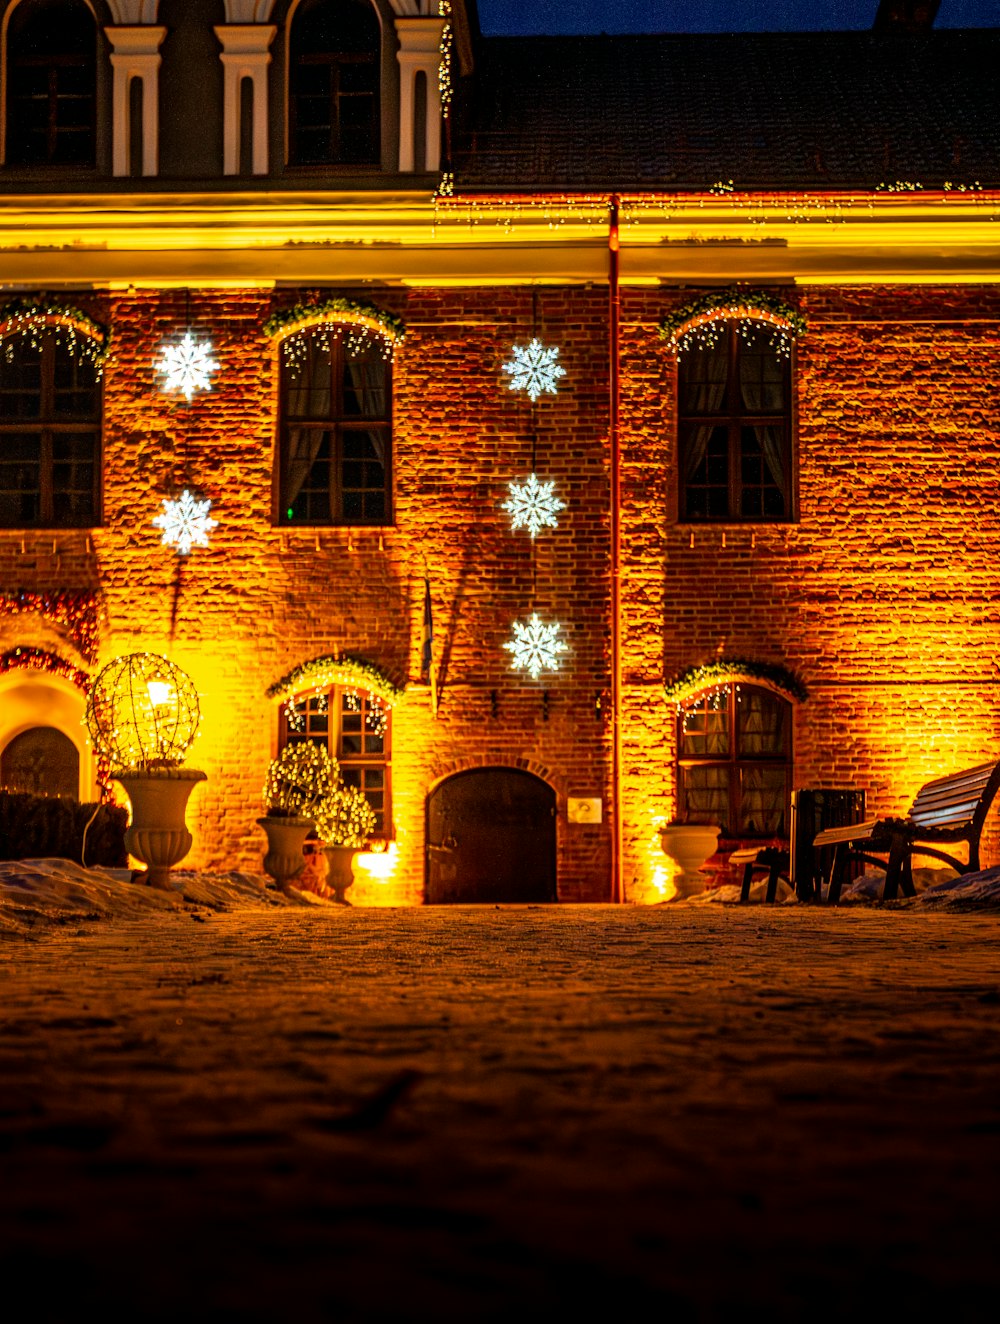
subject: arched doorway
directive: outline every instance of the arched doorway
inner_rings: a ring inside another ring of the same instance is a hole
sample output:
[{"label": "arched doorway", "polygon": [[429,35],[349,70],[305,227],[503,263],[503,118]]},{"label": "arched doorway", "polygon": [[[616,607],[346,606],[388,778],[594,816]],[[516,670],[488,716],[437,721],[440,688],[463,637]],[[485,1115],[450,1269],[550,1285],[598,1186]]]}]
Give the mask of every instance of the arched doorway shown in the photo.
[{"label": "arched doorway", "polygon": [[441,783],[427,799],[427,832],[426,903],[431,904],[456,903],[487,904],[553,902],[557,900],[555,865],[556,850],[555,793],[542,779],[526,771],[505,767],[489,767],[460,772]]},{"label": "arched doorway", "polygon": [[80,770],[79,753],[70,739],[55,728],[39,726],[23,731],[9,742],[0,754],[0,787],[8,791],[29,793],[39,795],[77,797],[79,792]]}]

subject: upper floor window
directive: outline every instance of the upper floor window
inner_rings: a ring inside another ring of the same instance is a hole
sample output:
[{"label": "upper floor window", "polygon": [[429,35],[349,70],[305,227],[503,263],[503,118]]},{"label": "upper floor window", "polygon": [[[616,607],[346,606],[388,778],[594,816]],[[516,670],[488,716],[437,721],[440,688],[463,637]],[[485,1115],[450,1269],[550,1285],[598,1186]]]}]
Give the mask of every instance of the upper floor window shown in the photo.
[{"label": "upper floor window", "polygon": [[384,837],[391,833],[390,776],[390,735],[391,711],[378,697],[354,686],[332,685],[295,695],[282,709],[281,745],[309,741],[324,747],[339,766],[341,781],[362,791],[376,816],[373,837]]},{"label": "upper floor window", "polygon": [[36,345],[16,333],[0,344],[0,527],[85,527],[99,523],[101,393],[97,370],[92,360],[73,352],[55,329],[40,331]]},{"label": "upper floor window", "polygon": [[371,0],[304,0],[293,16],[289,48],[289,158],[292,165],[379,165],[381,156],[380,125],[381,29]]},{"label": "upper floor window", "polygon": [[694,698],[685,704],[678,718],[677,750],[678,807],[685,821],[720,824],[723,836],[732,838],[786,836],[791,776],[791,705],[775,693],[763,688],[733,683]]},{"label": "upper floor window", "polygon": [[679,518],[684,521],[778,521],[792,518],[791,448],[791,359],[772,343],[771,328],[729,321],[722,323],[715,344],[694,342],[678,358]]},{"label": "upper floor window", "polygon": [[6,52],[6,161],[13,165],[61,165],[94,166],[96,158],[96,24],[85,0],[24,0],[13,9],[7,33]]},{"label": "upper floor window", "polygon": [[283,358],[281,373],[281,431],[279,440],[278,523],[303,525],[382,525],[391,519],[391,367],[380,344],[371,341],[355,348],[343,337],[312,336],[306,341],[302,355],[291,363]]}]

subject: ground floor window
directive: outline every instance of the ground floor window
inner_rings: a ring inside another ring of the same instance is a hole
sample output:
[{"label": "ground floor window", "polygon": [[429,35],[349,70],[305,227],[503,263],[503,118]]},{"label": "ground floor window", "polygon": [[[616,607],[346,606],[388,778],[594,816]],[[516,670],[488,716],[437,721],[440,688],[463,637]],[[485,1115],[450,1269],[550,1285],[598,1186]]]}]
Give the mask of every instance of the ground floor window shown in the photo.
[{"label": "ground floor window", "polygon": [[324,747],[339,764],[342,781],[361,790],[376,815],[375,838],[391,837],[391,711],[379,696],[354,686],[335,685],[301,692],[293,696],[282,706],[280,746],[308,741]]},{"label": "ground floor window", "polygon": [[718,823],[727,838],[787,836],[791,774],[791,705],[777,694],[763,688],[732,683],[694,697],[683,706],[678,718],[677,750],[678,814],[687,822]]}]

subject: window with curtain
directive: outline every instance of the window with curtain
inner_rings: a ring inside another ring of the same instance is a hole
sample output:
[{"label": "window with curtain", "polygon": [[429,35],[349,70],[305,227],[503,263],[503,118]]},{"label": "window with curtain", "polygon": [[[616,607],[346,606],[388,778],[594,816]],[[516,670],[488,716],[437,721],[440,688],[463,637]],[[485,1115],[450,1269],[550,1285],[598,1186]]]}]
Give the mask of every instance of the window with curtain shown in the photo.
[{"label": "window with curtain", "polygon": [[41,332],[36,346],[18,334],[0,342],[0,527],[86,527],[99,523],[101,389],[93,362],[72,353],[54,331]]},{"label": "window with curtain", "polygon": [[6,159],[9,164],[23,166],[95,166],[96,158],[97,33],[94,17],[84,0],[22,0],[11,13],[6,45],[7,69],[7,126]]},{"label": "window with curtain", "polygon": [[331,686],[298,694],[282,709],[280,745],[311,742],[324,747],[338,763],[342,781],[362,791],[376,815],[375,837],[383,838],[391,834],[390,778],[391,710],[367,691],[352,686]]},{"label": "window with curtain", "polygon": [[723,836],[733,838],[787,836],[791,780],[791,704],[769,690],[736,683],[697,697],[685,705],[678,719],[677,748],[678,810],[685,821],[720,824]]},{"label": "window with curtain", "polygon": [[303,0],[293,17],[289,43],[288,77],[289,163],[300,166],[341,165],[379,165],[381,154],[380,131],[381,39],[380,25],[371,0]]},{"label": "window with curtain", "polygon": [[391,520],[391,366],[377,346],[363,347],[354,354],[342,338],[311,337],[295,363],[282,363],[279,499],[278,523],[289,525],[384,525]]},{"label": "window with curtain", "polygon": [[691,522],[720,521],[764,522],[790,520],[792,512],[791,454],[791,361],[771,345],[771,331],[765,326],[748,330],[732,322],[725,324],[715,345],[693,345],[682,352],[678,361],[679,519]]}]

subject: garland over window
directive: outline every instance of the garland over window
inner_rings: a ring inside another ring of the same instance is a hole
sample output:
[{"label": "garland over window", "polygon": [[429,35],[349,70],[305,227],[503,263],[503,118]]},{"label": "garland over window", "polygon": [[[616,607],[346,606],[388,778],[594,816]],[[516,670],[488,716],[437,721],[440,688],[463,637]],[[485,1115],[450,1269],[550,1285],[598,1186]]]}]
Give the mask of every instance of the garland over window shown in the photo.
[{"label": "garland over window", "polygon": [[720,690],[742,681],[770,688],[787,699],[802,702],[808,698],[808,690],[804,683],[789,670],[780,664],[738,659],[722,659],[691,668],[665,684],[664,693],[667,701],[675,703],[679,713],[683,708],[685,701],[707,690]]},{"label": "garland over window", "polygon": [[390,708],[401,696],[402,690],[391,681],[388,676],[373,664],[361,658],[326,655],[299,665],[267,689],[268,698],[287,700],[306,689],[320,689],[335,685],[357,687],[379,697]]},{"label": "garland over window", "polygon": [[0,340],[9,344],[16,335],[35,349],[41,349],[40,335],[46,331],[53,331],[57,343],[66,347],[72,356],[91,361],[100,377],[110,346],[110,332],[76,306],[49,299],[16,299],[0,307]]},{"label": "garland over window", "polygon": [[99,634],[98,595],[91,591],[59,591],[48,593],[21,590],[13,593],[0,593],[0,616],[36,613],[63,631],[78,649],[88,663],[96,661]]},{"label": "garland over window", "polygon": [[772,329],[772,347],[787,357],[795,340],[806,332],[806,318],[789,303],[764,291],[735,287],[714,291],[676,310],[659,324],[659,335],[678,354],[697,344],[712,348],[722,335],[723,323],[736,321],[738,332],[747,339],[758,324],[764,323]]},{"label": "garland over window", "polygon": [[54,653],[36,647],[17,647],[0,654],[0,674],[23,669],[30,669],[60,676],[69,681],[80,690],[88,691],[90,683],[90,677],[87,672],[66,661]]},{"label": "garland over window", "polygon": [[272,313],[264,324],[265,335],[281,340],[281,348],[285,363],[293,369],[300,368],[306,359],[308,339],[315,338],[327,349],[333,340],[345,339],[348,352],[354,354],[374,341],[380,346],[384,358],[391,359],[405,332],[401,318],[373,306],[338,297],[320,302],[296,305],[292,308]]}]

